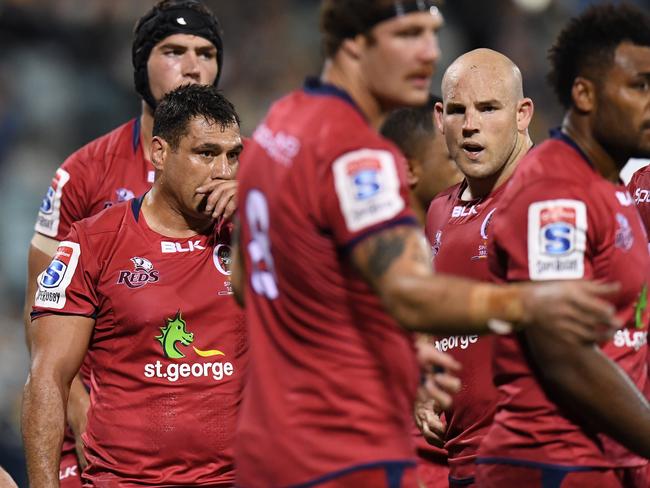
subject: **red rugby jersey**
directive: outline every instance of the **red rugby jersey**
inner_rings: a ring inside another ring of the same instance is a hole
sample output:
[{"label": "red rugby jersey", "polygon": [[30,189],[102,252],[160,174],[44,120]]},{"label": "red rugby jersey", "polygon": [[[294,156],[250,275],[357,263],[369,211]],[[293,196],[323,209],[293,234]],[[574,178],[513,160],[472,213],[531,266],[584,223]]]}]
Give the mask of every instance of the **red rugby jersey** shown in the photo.
[{"label": "red rugby jersey", "polygon": [[[446,444],[451,478],[460,480],[473,477],[475,473],[475,458],[481,441],[492,421],[495,409],[497,396],[492,377],[492,336],[437,336],[434,343],[438,349],[451,355],[462,364],[463,368],[459,375],[462,385],[461,391],[455,395],[452,407],[444,413],[447,423]],[[432,247],[436,272],[461,276],[483,281],[490,280],[487,257],[488,234],[491,220],[497,208],[505,185],[501,186],[485,198],[463,201],[461,196],[467,185],[463,182],[443,192],[434,199],[427,213],[426,235]]]},{"label": "red rugby jersey", "polygon": [[40,207],[35,228],[36,232],[60,241],[70,230],[72,223],[96,214],[107,207],[142,194],[150,188],[154,178],[154,169],[151,163],[145,159],[140,139],[140,123],[137,117],[84,146],[69,156],[57,170]]},{"label": "red rugby jersey", "polygon": [[[554,138],[533,149],[520,163],[503,196],[492,226],[489,248],[489,265],[498,281],[585,279],[621,283],[621,291],[611,300],[625,325],[611,341],[601,345],[603,352],[618,364],[642,390],[647,374],[646,362],[648,321],[647,292],[650,262],[645,234],[632,199],[623,185],[611,183],[600,176],[574,142],[557,131]],[[499,397],[495,419],[481,447],[480,458],[503,458],[574,466],[615,467],[641,466],[646,462],[605,436],[588,433],[570,419],[568,415],[545,395],[525,355],[522,344],[516,335],[495,337],[494,371]]]},{"label": "red rugby jersey", "polygon": [[354,466],[388,460],[415,461],[415,451],[410,432],[418,371],[411,337],[385,311],[378,298],[346,258],[352,247],[366,236],[392,225],[418,225],[409,207],[404,160],[395,146],[378,135],[345,92],[310,79],[303,90],[294,92],[273,105],[244,152],[238,177],[242,245],[247,275],[246,299],[251,348],[251,367],[236,438],[237,484],[244,487],[283,486],[309,482]]},{"label": "red rugby jersey", "polygon": [[150,229],[140,211],[142,198],[115,206],[92,218],[73,224],[70,234],[62,241],[50,266],[40,275],[34,315],[49,313],[81,315],[95,318],[96,322],[89,350],[93,358],[91,377],[91,403],[84,441],[89,464],[83,477],[94,486],[231,486],[234,480],[232,447],[237,411],[239,407],[247,344],[243,315],[231,296],[229,231],[226,227],[207,236],[199,235],[186,239],[164,237]]},{"label": "red rugby jersey", "polygon": [[[147,191],[154,179],[154,169],[151,163],[145,159],[140,139],[140,118],[135,118],[101,137],[92,141],[69,156],[57,170],[40,206],[35,227],[36,232],[60,241],[70,230],[72,223],[91,216],[116,203],[128,200]],[[71,430],[67,429],[62,452],[74,452],[74,439]],[[88,386],[89,380],[90,357],[86,358],[81,370],[83,380]]]}]

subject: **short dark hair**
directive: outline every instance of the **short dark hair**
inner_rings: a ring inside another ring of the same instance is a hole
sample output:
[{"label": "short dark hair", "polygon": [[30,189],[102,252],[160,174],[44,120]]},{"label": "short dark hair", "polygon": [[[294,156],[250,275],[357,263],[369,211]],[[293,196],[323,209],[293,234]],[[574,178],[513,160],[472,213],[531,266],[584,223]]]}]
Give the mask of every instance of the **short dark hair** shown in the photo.
[{"label": "short dark hair", "polygon": [[359,34],[368,34],[377,23],[401,13],[424,9],[436,3],[430,0],[323,0],[321,4],[320,17],[320,28],[323,39],[323,49],[326,56],[331,57],[336,53],[345,39],[352,38]]},{"label": "short dark hair", "polygon": [[240,124],[240,120],[234,106],[213,86],[193,84],[182,86],[170,92],[161,100],[154,113],[153,136],[158,136],[168,142],[173,150],[177,149],[181,138],[188,133],[188,125],[191,119],[201,117],[208,121],[219,124],[223,128]]},{"label": "short dark hair", "polygon": [[390,113],[382,125],[380,132],[384,137],[395,143],[406,157],[410,159],[417,156],[421,143],[425,140],[434,138],[436,133],[433,118],[434,107],[437,102],[442,102],[441,98],[435,95],[430,95],[426,105],[419,107],[408,107],[396,109]]},{"label": "short dark hair", "polygon": [[572,87],[576,77],[583,76],[595,82],[599,81],[607,67],[611,66],[617,47],[622,43],[627,42],[641,46],[650,46],[650,16],[642,10],[627,4],[616,5],[610,4],[601,4],[589,8],[579,16],[572,18],[559,35],[554,45],[550,48],[548,56],[551,66],[548,79],[562,105],[568,109],[572,104]]}]

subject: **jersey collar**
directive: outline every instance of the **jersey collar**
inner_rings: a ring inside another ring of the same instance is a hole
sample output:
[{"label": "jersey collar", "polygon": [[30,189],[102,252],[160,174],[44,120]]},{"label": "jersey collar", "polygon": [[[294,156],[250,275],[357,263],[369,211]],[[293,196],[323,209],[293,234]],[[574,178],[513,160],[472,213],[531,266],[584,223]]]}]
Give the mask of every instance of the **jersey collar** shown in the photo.
[{"label": "jersey collar", "polygon": [[312,76],[306,78],[303,88],[304,92],[310,95],[319,96],[330,96],[338,98],[353,107],[356,111],[360,113],[365,120],[367,120],[367,118],[350,95],[345,91],[335,85],[323,82],[320,78]]},{"label": "jersey collar", "polygon": [[567,144],[576,150],[590,167],[595,169],[594,165],[586,154],[582,149],[572,138],[562,131],[560,127],[551,129],[550,133],[551,139],[559,140]]}]

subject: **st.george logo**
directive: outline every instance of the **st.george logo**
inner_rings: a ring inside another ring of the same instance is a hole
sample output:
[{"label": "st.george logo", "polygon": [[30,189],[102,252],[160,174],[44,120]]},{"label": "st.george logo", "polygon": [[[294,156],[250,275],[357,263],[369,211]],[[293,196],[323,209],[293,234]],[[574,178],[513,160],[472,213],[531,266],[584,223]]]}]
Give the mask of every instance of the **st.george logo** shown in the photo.
[{"label": "st.george logo", "polygon": [[542,248],[544,253],[550,255],[563,255],[569,253],[574,249],[575,243],[576,219],[576,212],[574,208],[559,206],[543,209],[540,213]]},{"label": "st.george logo", "polygon": [[133,271],[121,270],[116,284],[123,284],[130,288],[139,288],[149,283],[156,283],[159,279],[159,275],[157,270],[155,270],[153,264],[148,259],[140,257],[131,258],[134,267]]}]

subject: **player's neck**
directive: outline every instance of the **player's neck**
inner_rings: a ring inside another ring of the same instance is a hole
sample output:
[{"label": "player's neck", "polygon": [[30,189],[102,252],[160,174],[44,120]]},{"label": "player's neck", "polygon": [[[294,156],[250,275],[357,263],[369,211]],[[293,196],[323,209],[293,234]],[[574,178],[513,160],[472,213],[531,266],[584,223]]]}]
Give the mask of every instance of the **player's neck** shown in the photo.
[{"label": "player's neck", "polygon": [[140,142],[142,145],[144,157],[147,161],[151,161],[151,145],[153,126],[153,110],[142,100],[142,112],[140,118]]},{"label": "player's neck", "polygon": [[151,230],[166,237],[179,238],[187,238],[199,234],[207,234],[214,224],[213,218],[206,216],[193,216],[183,211],[176,199],[163,190],[157,180],[151,190],[146,194],[141,208],[142,214],[147,224]]},{"label": "player's neck", "polygon": [[382,108],[378,101],[363,85],[354,66],[345,66],[346,60],[337,59],[336,61],[326,59],[321,76],[322,81],[333,85],[345,91],[354,101],[357,106],[364,114],[368,120],[371,126],[378,130],[387,114]]},{"label": "player's neck", "polygon": [[606,179],[613,182],[619,182],[619,177],[620,169],[628,159],[623,157],[619,162],[607,152],[604,147],[599,144],[592,132],[586,116],[578,115],[571,109],[566,115],[563,121],[561,130],[574,141],[587,157],[597,171]]},{"label": "player's neck", "polygon": [[527,153],[533,145],[531,140],[527,133],[525,134],[520,134],[514,147],[505,164],[495,173],[485,178],[472,178],[466,176],[467,184],[466,188],[461,196],[462,200],[470,201],[479,198],[483,198],[487,196],[506,182],[514,172],[519,162]]}]

